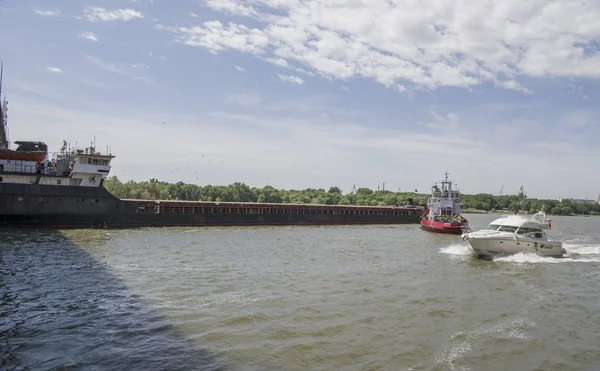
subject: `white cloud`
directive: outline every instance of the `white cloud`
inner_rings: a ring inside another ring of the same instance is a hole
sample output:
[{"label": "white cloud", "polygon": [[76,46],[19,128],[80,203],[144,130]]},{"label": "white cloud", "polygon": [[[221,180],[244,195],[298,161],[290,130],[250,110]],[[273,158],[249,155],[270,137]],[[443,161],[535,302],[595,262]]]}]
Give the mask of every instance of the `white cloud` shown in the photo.
[{"label": "white cloud", "polygon": [[566,130],[572,130],[582,128],[589,127],[593,125],[597,125],[598,120],[599,116],[596,112],[592,111],[584,110],[574,110],[566,113],[560,123],[565,127]]},{"label": "white cloud", "polygon": [[52,73],[57,74],[62,74],[63,72],[61,68],[56,67],[48,66],[50,67],[46,67],[46,70]]},{"label": "white cloud", "polygon": [[167,27],[159,25],[155,27],[159,30],[168,30],[177,34],[177,41],[190,46],[201,46],[213,53],[226,49],[234,49],[255,54],[261,54],[263,50],[269,43],[269,39],[261,30],[249,28],[243,25],[232,24],[224,25],[220,21],[205,22],[203,27]]},{"label": "white cloud", "polygon": [[299,62],[306,70],[331,79],[348,79],[354,77],[365,77],[401,91],[431,89],[443,86],[466,88],[489,82],[500,88],[530,93],[519,81],[520,76],[543,76],[600,78],[600,53],[596,46],[600,39],[600,3],[578,0],[566,2],[501,0],[468,3],[449,0],[436,0],[425,6],[419,2],[407,1],[366,0],[358,2],[316,0],[306,3],[295,0],[207,0],[204,4],[216,11],[259,19],[254,28],[241,24],[213,21],[190,27],[161,27],[174,33],[178,41],[187,45],[206,48],[213,53],[228,49],[251,53],[271,62],[279,59]]},{"label": "white cloud", "polygon": [[113,21],[117,20],[126,21],[135,19],[144,18],[143,14],[137,10],[126,8],[128,9],[118,9],[113,11],[109,11],[104,8],[98,7],[89,7],[84,10],[84,14],[87,19],[92,22],[105,21]]},{"label": "white cloud", "polygon": [[459,129],[460,123],[459,125],[460,120],[458,115],[456,113],[452,112],[445,114],[441,114],[433,110],[428,113],[433,117],[433,121],[428,122],[424,125],[432,129],[434,129],[438,132],[443,131],[457,132]]},{"label": "white cloud", "polygon": [[44,16],[56,16],[60,14],[61,13],[60,10],[46,10],[36,7],[32,7],[33,12],[34,12],[39,15]]},{"label": "white cloud", "polygon": [[142,51],[142,55],[147,56],[151,58],[160,60],[165,61],[168,59],[163,55],[157,56],[150,52],[145,53],[147,52]]},{"label": "white cloud", "polygon": [[82,39],[85,39],[90,41],[97,42],[98,40],[98,35],[92,32],[84,31],[82,31],[79,35],[78,37]]},{"label": "white cloud", "polygon": [[546,155],[549,152],[554,152],[567,155],[578,156],[581,160],[581,156],[588,156],[596,158],[600,155],[600,150],[596,149],[584,148],[572,144],[572,143],[562,142],[551,142],[553,143],[545,142],[535,143],[531,144],[532,147],[543,150]]},{"label": "white cloud", "polygon": [[150,66],[143,63],[138,63],[136,64],[132,64],[132,67],[139,70],[146,70],[150,68]]},{"label": "white cloud", "polygon": [[257,16],[259,15],[258,11],[251,6],[245,5],[243,1],[221,0],[204,0],[205,5],[215,10],[225,12],[232,14],[247,16]]},{"label": "white cloud", "polygon": [[143,75],[143,70],[146,70],[150,67],[142,63],[134,64],[130,65],[118,65],[104,60],[100,58],[88,55],[84,55],[84,58],[105,71],[126,76],[139,81],[152,85],[157,85],[154,81]]},{"label": "white cloud", "polygon": [[245,91],[229,95],[226,100],[229,102],[235,103],[241,105],[251,106],[252,105],[256,105],[262,102],[260,95],[254,92],[249,91]]},{"label": "white cloud", "polygon": [[102,69],[109,72],[126,75],[128,71],[122,70],[124,69],[118,67],[112,63],[108,62],[105,61],[99,58],[87,55],[84,55],[84,58],[91,62]]},{"label": "white cloud", "polygon": [[278,75],[279,79],[285,82],[294,83],[292,84],[302,85],[304,82],[304,80],[296,76],[290,76],[279,74]]},{"label": "white cloud", "polygon": [[235,65],[234,67],[236,70],[241,72],[245,71],[245,68],[241,67],[242,66]]},{"label": "white cloud", "polygon": [[265,58],[265,62],[266,61],[272,64],[277,65],[281,67],[289,67],[289,65],[285,59],[281,58]]}]

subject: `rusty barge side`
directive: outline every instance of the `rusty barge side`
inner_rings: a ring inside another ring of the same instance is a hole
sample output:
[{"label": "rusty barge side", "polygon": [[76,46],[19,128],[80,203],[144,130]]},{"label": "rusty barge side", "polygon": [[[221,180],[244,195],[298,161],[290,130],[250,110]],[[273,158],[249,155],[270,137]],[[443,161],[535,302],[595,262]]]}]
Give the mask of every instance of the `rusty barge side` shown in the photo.
[{"label": "rusty barge side", "polygon": [[121,200],[125,203],[135,206],[135,216],[129,215],[136,222],[151,226],[169,225],[173,223],[180,225],[216,225],[220,226],[235,225],[325,225],[348,224],[415,224],[419,222],[420,212],[413,208],[398,207],[394,208],[384,207],[318,205],[306,204],[243,203],[227,202],[154,201],[150,200]]}]

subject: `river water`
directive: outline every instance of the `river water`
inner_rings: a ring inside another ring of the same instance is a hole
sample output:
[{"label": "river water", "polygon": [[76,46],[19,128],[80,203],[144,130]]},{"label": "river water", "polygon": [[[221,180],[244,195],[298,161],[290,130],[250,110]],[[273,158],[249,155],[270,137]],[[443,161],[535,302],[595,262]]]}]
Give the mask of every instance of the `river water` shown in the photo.
[{"label": "river water", "polygon": [[[0,231],[0,369],[120,370],[599,370],[600,362],[600,217],[553,217],[552,237],[562,240],[570,255],[559,259],[523,254],[487,261],[472,258],[460,236],[439,235],[421,231],[418,225],[390,226],[175,228],[130,230]],[[490,215],[468,215],[471,225],[483,226],[498,216]]]}]

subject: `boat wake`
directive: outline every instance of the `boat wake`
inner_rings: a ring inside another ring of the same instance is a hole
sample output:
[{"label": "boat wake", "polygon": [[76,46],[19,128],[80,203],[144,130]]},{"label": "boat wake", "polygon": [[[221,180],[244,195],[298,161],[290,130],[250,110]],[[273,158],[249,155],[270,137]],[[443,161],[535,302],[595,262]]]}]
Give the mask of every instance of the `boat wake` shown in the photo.
[{"label": "boat wake", "polygon": [[600,245],[596,244],[576,244],[564,243],[563,246],[569,254],[586,255],[600,255]]},{"label": "boat wake", "polygon": [[552,257],[545,257],[532,253],[519,253],[512,255],[495,258],[493,261],[498,262],[527,263],[552,263],[570,263],[574,262],[583,263],[600,263],[600,245],[578,244],[563,244],[563,247],[567,250],[567,254],[560,258]]},{"label": "boat wake", "polygon": [[529,338],[531,331],[537,327],[535,322],[526,318],[517,318],[503,322],[487,327],[483,327],[468,331],[455,333],[451,338],[442,348],[436,358],[437,365],[445,367],[445,369],[466,371],[471,369],[468,364],[465,358],[473,349],[480,348],[482,343],[497,341],[525,340]]},{"label": "boat wake", "polygon": [[[554,257],[546,257],[538,255],[534,253],[529,253],[523,252],[511,255],[497,257],[492,260],[495,262],[525,263],[535,264],[544,263],[554,264],[574,262],[593,263],[600,263],[600,244],[571,244],[567,243],[562,246],[567,250],[567,254],[560,258]],[[440,253],[462,257],[471,256],[472,252],[466,244],[453,244],[439,249]]]},{"label": "boat wake", "polygon": [[453,244],[451,245],[440,249],[440,252],[443,253],[451,255],[463,256],[467,256],[472,255],[472,252],[469,247],[465,244]]}]

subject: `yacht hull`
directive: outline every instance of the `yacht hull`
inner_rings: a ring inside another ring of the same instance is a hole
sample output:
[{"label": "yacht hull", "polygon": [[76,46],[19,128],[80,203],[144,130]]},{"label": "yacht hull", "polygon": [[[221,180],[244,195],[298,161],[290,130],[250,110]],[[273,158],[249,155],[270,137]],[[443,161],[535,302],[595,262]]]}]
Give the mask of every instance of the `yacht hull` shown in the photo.
[{"label": "yacht hull", "polygon": [[526,238],[517,239],[513,238],[472,238],[466,237],[465,239],[476,256],[482,258],[492,258],[497,256],[517,254],[518,253],[534,253],[542,256],[553,257],[561,257],[566,252],[560,242],[548,241],[536,241],[532,239]]}]

